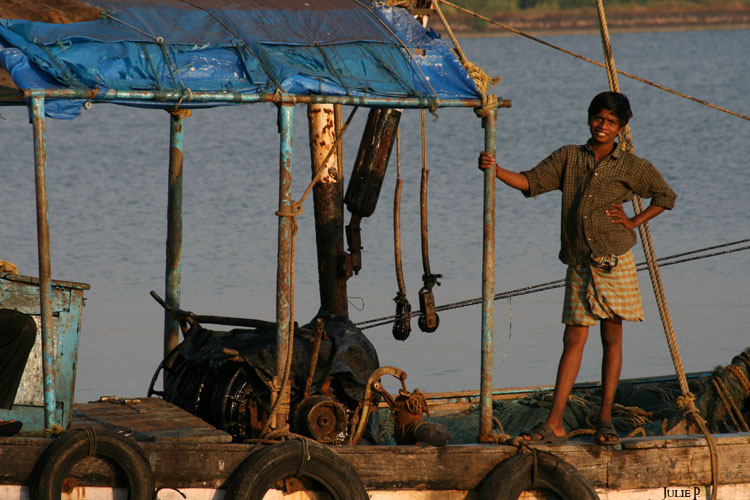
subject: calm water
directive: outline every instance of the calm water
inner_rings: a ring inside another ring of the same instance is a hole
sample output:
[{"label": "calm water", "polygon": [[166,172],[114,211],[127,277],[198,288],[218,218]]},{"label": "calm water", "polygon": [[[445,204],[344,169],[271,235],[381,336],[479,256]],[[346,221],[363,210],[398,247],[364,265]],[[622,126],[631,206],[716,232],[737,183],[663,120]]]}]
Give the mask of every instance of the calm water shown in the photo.
[{"label": "calm water", "polygon": [[[149,290],[163,291],[163,277],[169,126],[168,113],[100,104],[73,122],[48,120],[48,175],[53,278],[90,283],[81,338],[76,399],[83,402],[104,394],[142,396],[161,357],[162,310],[149,296]],[[186,120],[184,197],[183,308],[202,314],[218,314],[273,319],[274,308],[278,178],[275,109],[265,104],[251,107],[201,110]],[[748,161],[750,129],[748,122],[621,77],[622,90],[630,96],[636,116],[631,123],[637,153],[654,162],[679,195],[676,209],[659,217],[650,225],[658,255],[665,256],[750,236]],[[513,100],[513,108],[501,112],[498,128],[498,158],[515,171],[531,167],[559,145],[587,139],[586,108],[592,96],[608,86],[604,70],[521,38],[466,39],[462,46],[471,60],[503,78],[498,93]],[[475,160],[484,140],[479,121],[469,110],[440,110],[438,120],[428,118],[430,258],[433,272],[443,274],[442,285],[434,290],[438,305],[481,295],[481,253],[482,179]],[[686,370],[711,370],[750,345],[747,324],[750,251],[663,268],[663,279]],[[744,114],[749,114],[750,31],[694,32],[614,35],[613,45],[618,68]],[[381,364],[399,366],[409,374],[408,385],[428,391],[479,388],[480,306],[440,312],[440,329],[431,335],[415,329],[406,343],[394,341],[388,325],[365,331],[378,350]],[[551,193],[531,201],[497,184],[497,292],[562,278],[565,268],[558,260],[559,196]],[[495,385],[499,387],[552,383],[561,346],[561,289],[496,302]],[[16,263],[23,274],[37,275],[32,142],[25,109],[0,109],[1,166],[0,258]],[[350,313],[354,322],[393,314],[396,285],[393,263],[391,207],[396,173],[392,163],[374,216],[363,221],[364,270],[349,281]],[[419,237],[419,112],[411,111],[402,118],[404,195],[402,200],[406,286],[411,304],[417,309],[422,270]],[[646,322],[626,325],[624,376],[661,375],[673,370],[647,275],[642,274]],[[318,296],[311,197],[301,218],[297,243],[296,318],[303,323],[316,313]],[[299,199],[310,177],[305,108],[295,112],[295,197]],[[551,42],[600,61],[601,47],[598,36],[549,36]],[[578,380],[597,380],[601,353],[594,329]],[[366,114],[360,110],[345,141],[347,165],[351,168]],[[638,244],[637,261],[644,260]]]}]

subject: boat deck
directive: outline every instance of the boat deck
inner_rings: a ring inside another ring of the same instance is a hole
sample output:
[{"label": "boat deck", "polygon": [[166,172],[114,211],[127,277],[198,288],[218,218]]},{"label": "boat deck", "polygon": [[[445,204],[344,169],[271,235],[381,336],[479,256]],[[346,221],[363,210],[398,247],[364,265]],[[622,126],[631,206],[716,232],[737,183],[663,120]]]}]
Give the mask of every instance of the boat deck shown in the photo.
[{"label": "boat deck", "polygon": [[[258,445],[232,443],[230,435],[213,427],[184,410],[157,398],[143,398],[139,400],[118,399],[74,405],[72,428],[91,426],[95,429],[107,429],[132,435],[149,458],[158,488],[222,488],[233,471]],[[573,441],[565,445],[535,447],[554,453],[578,469],[594,488],[613,490],[659,488],[668,485],[710,484],[709,449],[704,436],[685,436],[624,438],[618,447],[602,447],[586,441]],[[518,452],[514,446],[469,444],[440,447],[418,446],[341,446],[334,448],[342,457],[353,465],[368,490],[473,490],[500,461]],[[0,484],[28,484],[34,465],[51,440],[44,437],[19,436],[0,439]],[[750,468],[746,467],[750,451],[750,433],[715,435],[719,456],[719,483],[724,484],[750,483]],[[95,459],[80,473],[84,476],[79,484],[109,486],[113,479],[104,464]]]}]

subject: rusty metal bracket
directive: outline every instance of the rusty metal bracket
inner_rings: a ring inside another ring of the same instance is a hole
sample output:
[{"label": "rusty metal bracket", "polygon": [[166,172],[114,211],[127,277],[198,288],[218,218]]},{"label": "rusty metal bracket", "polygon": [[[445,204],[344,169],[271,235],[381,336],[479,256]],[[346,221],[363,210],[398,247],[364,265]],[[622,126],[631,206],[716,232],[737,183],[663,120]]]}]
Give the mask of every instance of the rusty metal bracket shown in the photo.
[{"label": "rusty metal bracket", "polygon": [[405,381],[407,377],[407,373],[397,367],[385,366],[377,369],[369,376],[365,390],[365,394],[354,413],[350,427],[355,432],[350,432],[349,441],[349,445],[357,445],[363,434],[370,414],[373,408],[377,409],[377,405],[375,401],[375,397],[382,389],[380,382],[380,378],[385,375],[392,375],[401,381],[402,389],[406,391]]}]

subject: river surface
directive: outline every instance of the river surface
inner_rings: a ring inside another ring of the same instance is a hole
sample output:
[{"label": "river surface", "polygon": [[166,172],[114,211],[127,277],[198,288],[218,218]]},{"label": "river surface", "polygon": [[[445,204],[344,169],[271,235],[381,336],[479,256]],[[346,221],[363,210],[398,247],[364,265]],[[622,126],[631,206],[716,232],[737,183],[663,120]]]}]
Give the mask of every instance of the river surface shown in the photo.
[{"label": "river surface", "polygon": [[[162,355],[162,310],[148,292],[164,290],[169,119],[166,112],[101,104],[74,121],[47,120],[49,210],[53,278],[89,283],[80,344],[76,401],[88,401],[102,395],[143,396]],[[185,122],[184,229],[182,307],[197,313],[274,319],[278,175],[278,139],[275,108],[268,104],[195,111]],[[650,223],[656,251],[660,257],[750,237],[750,177],[748,173],[750,123],[621,76],[620,87],[631,99],[635,115],[631,123],[636,152],[656,165],[679,196],[676,207]],[[586,109],[592,96],[608,87],[605,70],[523,38],[472,38],[461,42],[468,58],[502,80],[496,91],[514,105],[501,111],[498,123],[498,160],[515,171],[530,168],[560,145],[587,140]],[[444,109],[427,118],[429,185],[429,248],[432,272],[444,275],[433,292],[438,305],[481,296],[482,178],[475,161],[483,143],[483,129],[471,110]],[[750,252],[744,251],[663,268],[662,278],[686,371],[704,371],[726,363],[750,344],[748,325]],[[750,54],[750,30],[617,34],[611,38],[619,69],[746,115],[750,113]],[[435,391],[479,388],[481,306],[441,311],[439,331],[423,334],[412,320],[413,333],[405,343],[392,339],[390,324],[365,331],[379,352],[380,364],[397,366],[409,373],[408,388]],[[563,278],[565,267],[559,261],[559,194],[551,193],[532,200],[497,183],[496,291],[505,291]],[[561,348],[561,288],[495,302],[494,386],[502,387],[552,384]],[[0,258],[16,263],[22,274],[37,276],[32,132],[24,108],[0,109],[1,170]],[[363,270],[348,282],[351,318],[356,322],[393,314],[397,287],[393,262],[392,205],[396,174],[394,153],[375,215],[362,221]],[[422,271],[419,234],[420,112],[408,110],[402,118],[404,192],[402,202],[403,257],[409,301],[417,310]],[[670,374],[673,368],[647,273],[640,273],[647,320],[625,325],[623,377]],[[298,220],[295,318],[304,324],[319,308],[311,196]],[[299,199],[311,177],[305,108],[295,108],[294,197]],[[601,61],[599,36],[548,36],[550,42]],[[597,332],[593,328],[578,380],[598,380],[601,350]],[[345,139],[347,176],[355,156],[366,113],[360,110]],[[636,260],[644,261],[640,244],[636,245]]]}]

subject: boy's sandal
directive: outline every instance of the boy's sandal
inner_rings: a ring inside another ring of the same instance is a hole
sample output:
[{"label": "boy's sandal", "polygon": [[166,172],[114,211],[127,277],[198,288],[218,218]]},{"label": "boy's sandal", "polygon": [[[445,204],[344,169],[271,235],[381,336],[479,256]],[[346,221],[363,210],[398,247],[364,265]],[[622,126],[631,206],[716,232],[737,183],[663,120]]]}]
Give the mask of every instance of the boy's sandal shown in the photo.
[{"label": "boy's sandal", "polygon": [[[545,423],[540,422],[530,430],[522,433],[521,436],[524,441],[531,444],[544,444],[555,445],[567,443],[567,435],[557,436],[551,428]],[[529,436],[530,439],[523,438],[523,436]]]},{"label": "boy's sandal", "polygon": [[6,421],[0,420],[0,436],[13,436],[19,433],[22,427],[22,422],[14,420],[10,420]]},{"label": "boy's sandal", "polygon": [[619,443],[619,437],[613,424],[610,420],[606,422],[600,422],[597,426],[595,435],[594,440],[596,444],[603,445],[615,445]]}]

